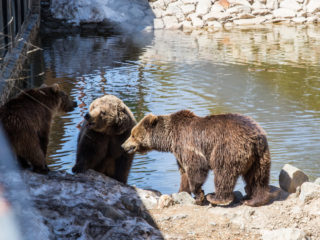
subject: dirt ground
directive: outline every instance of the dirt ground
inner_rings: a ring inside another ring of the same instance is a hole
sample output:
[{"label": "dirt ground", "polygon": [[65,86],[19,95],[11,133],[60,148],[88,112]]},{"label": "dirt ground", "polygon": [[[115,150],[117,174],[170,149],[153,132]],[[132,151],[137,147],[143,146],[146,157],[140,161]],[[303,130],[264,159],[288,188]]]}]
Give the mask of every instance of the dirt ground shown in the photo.
[{"label": "dirt ground", "polygon": [[[165,239],[216,239],[227,240],[266,239],[275,239],[270,234],[278,229],[285,229],[285,233],[276,239],[308,239],[313,240],[320,239],[320,199],[315,199],[307,203],[300,201],[296,194],[291,194],[284,200],[275,201],[268,205],[254,208],[240,204],[241,203],[227,207],[186,205],[176,205],[162,209],[153,209],[149,210],[155,220]],[[296,230],[300,233],[300,238],[291,232]]]}]

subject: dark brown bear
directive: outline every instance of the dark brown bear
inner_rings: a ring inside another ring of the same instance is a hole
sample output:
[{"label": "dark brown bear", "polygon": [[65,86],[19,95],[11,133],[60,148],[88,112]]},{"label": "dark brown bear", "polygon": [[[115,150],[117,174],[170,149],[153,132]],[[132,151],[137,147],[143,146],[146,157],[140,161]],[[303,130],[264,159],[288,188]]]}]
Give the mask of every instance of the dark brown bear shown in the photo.
[{"label": "dark brown bear", "polygon": [[39,88],[32,89],[24,91],[14,98],[10,100],[0,108],[0,119],[9,140],[14,151],[15,152],[22,167],[33,167],[33,171],[45,173],[49,171],[46,162],[46,155],[49,138],[49,133],[52,121],[53,115],[59,112],[65,112],[72,111],[77,106],[76,102],[73,102],[65,92],[60,90],[58,84],[55,84],[51,86],[44,85]]},{"label": "dark brown bear", "polygon": [[85,120],[82,126],[78,139],[76,163],[72,170],[74,173],[84,172],[88,169],[93,169],[126,184],[134,155],[126,153],[121,147],[124,142],[130,135],[131,130],[136,123],[136,121],[130,109],[118,98],[112,95],[105,95],[105,96],[97,99],[92,102],[89,109],[89,113],[85,115]]},{"label": "dark brown bear", "polygon": [[143,152],[153,150],[168,152],[172,152],[176,157],[181,176],[180,191],[184,191],[195,194],[197,203],[201,204],[204,199],[204,194],[201,188],[207,177],[208,172],[210,169],[214,171],[215,195],[208,195],[207,200],[213,204],[226,205],[230,204],[234,200],[233,190],[237,180],[240,175],[244,178],[246,185],[245,190],[247,194],[247,199],[244,203],[251,206],[258,206],[266,204],[275,196],[269,192],[270,156],[266,134],[263,130],[254,120],[249,117],[238,114],[229,114],[213,115],[205,117],[199,117],[187,110],[183,110],[173,114],[156,116],[152,114],[145,116],[132,130],[131,135],[122,146],[126,151],[130,153],[138,151]]}]

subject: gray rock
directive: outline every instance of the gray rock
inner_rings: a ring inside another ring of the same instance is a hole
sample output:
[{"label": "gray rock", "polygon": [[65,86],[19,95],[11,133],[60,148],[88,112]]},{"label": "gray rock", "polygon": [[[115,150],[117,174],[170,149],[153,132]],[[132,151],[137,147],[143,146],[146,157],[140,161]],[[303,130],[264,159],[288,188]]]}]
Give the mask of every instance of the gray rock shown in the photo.
[{"label": "gray rock", "polygon": [[189,205],[193,205],[195,204],[195,200],[189,193],[185,192],[179,192],[181,193],[176,193],[172,194],[173,201],[177,204]]},{"label": "gray rock", "polygon": [[152,191],[136,188],[137,193],[140,198],[146,209],[156,209],[158,205],[159,195],[156,193]]},{"label": "gray rock", "polygon": [[280,170],[279,180],[279,184],[282,189],[290,193],[294,193],[295,192],[297,187],[302,185],[304,182],[309,181],[309,179],[307,175],[304,172],[297,168],[289,164],[285,164],[281,171]]},{"label": "gray rock", "polygon": [[299,199],[305,203],[307,203],[313,200],[313,199],[317,199],[320,200],[320,185],[315,183],[310,182],[306,182],[301,185],[301,191],[299,197]]},{"label": "gray rock", "polygon": [[172,197],[169,195],[166,194],[162,195],[159,199],[158,204],[158,208],[161,209],[169,207],[173,205],[174,205],[174,201]]},{"label": "gray rock", "polygon": [[262,240],[304,240],[306,235],[303,230],[301,230],[297,228],[279,228],[281,229],[271,230],[261,230],[260,232],[262,236]]},{"label": "gray rock", "polygon": [[[38,174],[28,171],[22,171],[22,177],[28,188],[32,199],[43,218],[44,222],[50,230],[51,237],[49,239],[123,239],[141,239],[145,238],[156,239],[162,238],[160,231],[154,227],[156,225],[151,217],[145,209],[146,208],[134,188],[123,184],[96,172],[90,170],[85,174],[72,175],[64,172],[51,172],[47,175]],[[150,195],[155,196],[151,191],[145,191]]]}]

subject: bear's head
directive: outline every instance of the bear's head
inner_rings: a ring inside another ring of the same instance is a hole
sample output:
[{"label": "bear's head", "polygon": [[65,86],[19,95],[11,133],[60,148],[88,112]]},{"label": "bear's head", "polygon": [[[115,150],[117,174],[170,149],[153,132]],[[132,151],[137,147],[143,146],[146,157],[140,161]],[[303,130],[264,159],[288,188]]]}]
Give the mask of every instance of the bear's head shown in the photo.
[{"label": "bear's head", "polygon": [[120,99],[115,96],[111,95],[106,95],[97,99],[92,102],[89,108],[89,112],[85,115],[86,125],[88,129],[89,129],[109,135],[119,135],[132,128],[136,123],[136,121],[133,115],[129,109]]},{"label": "bear's head", "polygon": [[42,84],[38,89],[32,90],[36,94],[28,94],[30,98],[31,97],[33,96],[36,98],[41,102],[57,112],[68,112],[73,111],[76,106],[77,108],[77,103],[70,98],[63,90],[61,90],[58,84],[54,84],[50,86],[45,85],[47,84]]},{"label": "bear's head", "polygon": [[132,129],[130,137],[122,144],[122,148],[127,152],[130,154],[137,152],[143,153],[152,150],[152,134],[158,121],[158,116],[157,116],[153,114],[149,114],[146,116]]}]

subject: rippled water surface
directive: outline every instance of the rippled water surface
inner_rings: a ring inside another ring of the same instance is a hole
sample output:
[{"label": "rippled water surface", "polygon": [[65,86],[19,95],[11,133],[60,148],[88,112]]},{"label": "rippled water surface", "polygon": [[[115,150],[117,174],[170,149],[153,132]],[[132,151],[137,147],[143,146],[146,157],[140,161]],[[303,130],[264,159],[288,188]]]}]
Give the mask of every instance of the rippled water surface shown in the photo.
[{"label": "rippled water surface", "polygon": [[[161,31],[133,36],[118,35],[105,37],[72,35],[61,37],[48,37],[42,39],[46,83],[51,84],[55,82],[61,83],[63,87],[78,102],[79,107],[71,113],[56,118],[52,130],[50,145],[48,151],[48,160],[52,169],[64,169],[69,171],[75,162],[76,142],[79,131],[78,127],[92,100],[107,93],[116,95],[128,105],[139,121],[146,113],[167,114],[183,109],[190,109],[200,116],[228,112],[237,112],[251,116],[258,121],[267,132],[272,156],[271,184],[278,185],[278,175],[281,168],[285,163],[290,163],[302,169],[313,179],[320,176],[320,30],[312,27],[301,28],[279,26],[272,28],[266,28],[255,30],[236,30],[211,34],[198,32],[186,33],[175,31]],[[140,187],[157,189],[164,193],[172,193],[177,191],[179,186],[179,174],[175,159],[172,154],[153,151],[145,155],[136,155],[129,178],[129,184]],[[214,191],[212,173],[205,185],[205,192]],[[239,180],[236,188],[242,191],[243,183]]]}]

